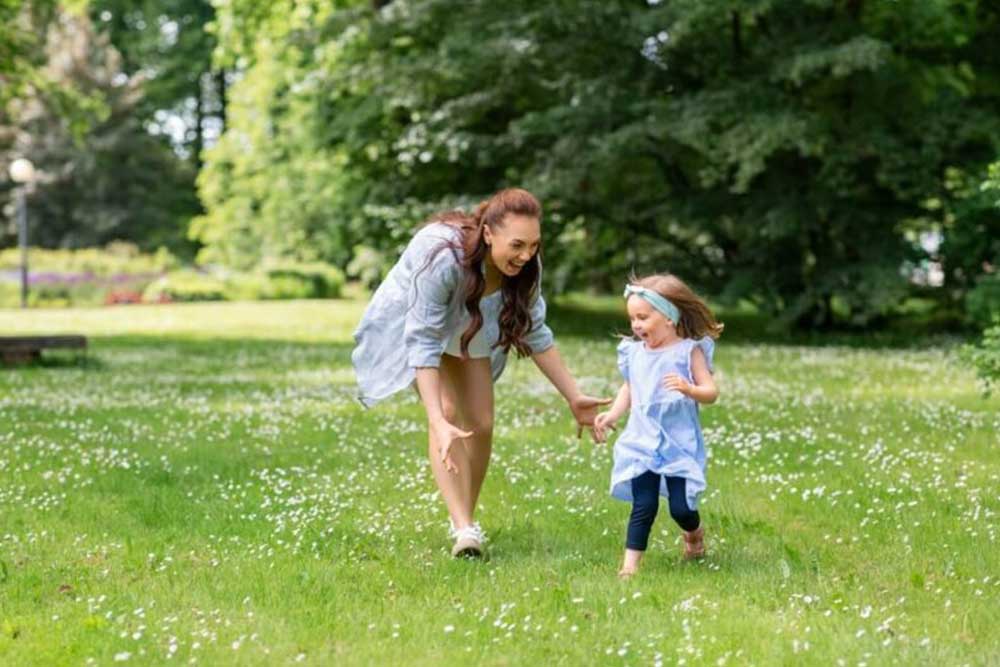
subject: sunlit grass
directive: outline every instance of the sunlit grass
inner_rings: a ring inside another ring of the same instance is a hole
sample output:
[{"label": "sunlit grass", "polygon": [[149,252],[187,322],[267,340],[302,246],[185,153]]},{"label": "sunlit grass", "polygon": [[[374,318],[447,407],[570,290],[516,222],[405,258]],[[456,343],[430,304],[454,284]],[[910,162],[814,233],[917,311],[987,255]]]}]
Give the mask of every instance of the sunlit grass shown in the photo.
[{"label": "sunlit grass", "polygon": [[[455,664],[788,665],[990,664],[1000,637],[994,619],[1000,589],[997,514],[1000,509],[1000,399],[984,400],[949,348],[771,345],[721,342],[717,359],[723,399],[702,412],[711,455],[704,515],[711,553],[703,564],[681,564],[679,531],[661,511],[643,572],[627,584],[615,579],[629,506],[607,497],[611,448],[574,439],[567,410],[529,362],[514,363],[498,387],[495,456],[478,517],[491,538],[489,563],[457,562],[447,556],[446,516],[429,474],[421,409],[412,393],[367,413],[353,401],[349,335],[364,305],[356,301],[178,305],[0,313],[3,333],[84,333],[92,338],[88,359],[0,371],[0,664]],[[573,314],[556,313],[557,337],[570,365],[588,391],[610,394],[617,385],[613,340],[603,324],[572,328]]]}]

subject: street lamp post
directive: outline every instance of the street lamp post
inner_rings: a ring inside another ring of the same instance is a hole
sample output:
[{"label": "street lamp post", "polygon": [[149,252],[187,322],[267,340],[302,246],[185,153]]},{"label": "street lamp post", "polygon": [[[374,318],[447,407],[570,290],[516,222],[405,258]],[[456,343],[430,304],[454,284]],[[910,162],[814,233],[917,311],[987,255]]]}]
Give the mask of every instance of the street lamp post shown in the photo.
[{"label": "street lamp post", "polygon": [[13,181],[19,184],[16,194],[16,215],[18,223],[18,236],[21,255],[21,308],[27,308],[28,276],[28,230],[27,207],[27,188],[34,178],[35,173],[33,164],[28,159],[20,158],[11,163],[9,173]]}]

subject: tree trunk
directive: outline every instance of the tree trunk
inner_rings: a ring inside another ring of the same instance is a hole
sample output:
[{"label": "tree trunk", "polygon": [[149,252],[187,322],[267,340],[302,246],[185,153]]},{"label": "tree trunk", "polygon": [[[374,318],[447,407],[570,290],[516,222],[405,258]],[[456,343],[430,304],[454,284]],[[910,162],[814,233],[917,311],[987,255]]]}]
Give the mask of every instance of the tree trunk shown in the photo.
[{"label": "tree trunk", "polygon": [[829,331],[833,329],[835,324],[833,309],[833,294],[824,294],[816,299],[808,308],[797,317],[794,323],[795,328],[805,331],[813,330],[816,331]]},{"label": "tree trunk", "polygon": [[204,145],[204,92],[203,83],[204,71],[196,76],[195,97],[196,106],[195,109],[195,136],[193,150],[193,160],[197,171],[200,172],[203,166],[202,157],[202,152]]},{"label": "tree trunk", "polygon": [[218,70],[215,74],[216,93],[218,97],[219,105],[219,116],[221,123],[220,132],[225,132],[227,124],[227,107],[228,103],[227,96],[226,70],[223,68]]}]

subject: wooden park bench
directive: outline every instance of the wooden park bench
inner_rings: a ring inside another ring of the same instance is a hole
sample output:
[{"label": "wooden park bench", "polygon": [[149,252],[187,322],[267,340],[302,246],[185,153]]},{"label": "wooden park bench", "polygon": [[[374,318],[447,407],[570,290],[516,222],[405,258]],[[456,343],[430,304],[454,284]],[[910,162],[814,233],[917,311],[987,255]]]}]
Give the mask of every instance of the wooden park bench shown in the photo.
[{"label": "wooden park bench", "polygon": [[60,336],[34,336],[0,337],[0,357],[5,365],[22,364],[39,359],[43,349],[73,349],[86,351],[87,345],[87,337],[80,335],[62,335]]}]

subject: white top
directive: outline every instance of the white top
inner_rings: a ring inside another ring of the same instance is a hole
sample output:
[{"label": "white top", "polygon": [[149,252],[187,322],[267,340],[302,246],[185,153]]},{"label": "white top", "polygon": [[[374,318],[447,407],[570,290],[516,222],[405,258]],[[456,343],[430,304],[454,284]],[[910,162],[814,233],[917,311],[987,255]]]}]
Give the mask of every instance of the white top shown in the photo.
[{"label": "white top", "polygon": [[[483,324],[470,341],[468,347],[468,355],[470,359],[486,358],[490,357],[490,345],[486,337],[485,316]],[[471,317],[466,311],[454,333],[449,340],[445,350],[447,354],[457,357],[462,357],[461,348],[461,339],[471,321]],[[484,308],[483,302],[499,294],[500,289],[480,300],[480,311]]]},{"label": "white top", "polygon": [[[445,223],[431,223],[417,232],[371,299],[354,334],[356,345],[351,356],[359,387],[359,400],[368,408],[414,383],[416,369],[422,367],[439,367],[441,356],[453,341],[457,357],[458,340],[468,324],[462,324],[467,317],[462,286],[461,251],[444,248],[433,254],[443,242],[461,240],[461,230]],[[498,379],[506,363],[507,353],[493,345],[500,340],[499,315],[503,305],[502,290],[498,290],[480,300],[483,324],[469,353],[474,357],[485,351],[491,362],[493,380]],[[545,323],[546,305],[540,293],[530,308],[531,327],[524,341],[535,354],[545,351],[554,343],[552,332]]]}]

